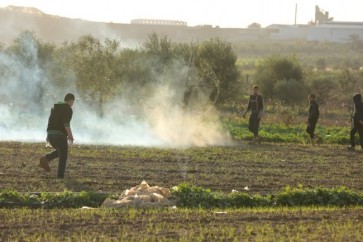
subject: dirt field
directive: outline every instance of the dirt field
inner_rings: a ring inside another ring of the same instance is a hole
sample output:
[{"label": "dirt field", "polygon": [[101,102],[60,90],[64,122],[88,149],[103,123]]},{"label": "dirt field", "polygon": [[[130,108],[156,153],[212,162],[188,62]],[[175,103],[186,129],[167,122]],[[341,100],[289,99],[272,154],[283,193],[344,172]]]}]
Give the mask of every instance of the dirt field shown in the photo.
[{"label": "dirt field", "polygon": [[0,219],[2,223],[0,227],[0,241],[145,241],[288,241],[344,241],[357,242],[363,239],[361,232],[363,228],[363,208],[349,209],[286,209],[262,210],[229,210],[222,212],[218,212],[206,210],[163,210],[159,211],[151,210],[104,210],[58,209],[50,210],[34,209],[22,209],[8,210],[0,209]]},{"label": "dirt field", "polygon": [[[255,194],[273,194],[287,185],[294,186],[301,184],[308,187],[327,187],[346,186],[357,191],[363,191],[363,152],[358,151],[354,152],[348,151],[342,146],[323,146],[313,148],[307,145],[275,144],[249,145],[243,142],[239,143],[232,147],[219,147],[176,149],[157,148],[73,145],[70,149],[70,153],[65,180],[56,179],[57,160],[51,163],[51,172],[47,173],[37,167],[39,158],[51,150],[40,143],[1,142],[0,147],[0,189],[9,189],[21,192],[58,191],[100,191],[118,193],[139,183],[144,179],[150,184],[169,188],[184,182],[227,193],[234,189]],[[74,209],[0,209],[0,241],[187,241],[352,241],[363,241],[363,207],[351,208],[265,208],[228,210],[223,211],[196,209],[157,210],[111,209],[94,209],[90,210]]]},{"label": "dirt field", "polygon": [[307,145],[275,144],[249,145],[245,143],[239,143],[232,147],[219,147],[176,149],[169,149],[138,147],[95,146],[75,145],[71,146],[66,172],[66,179],[62,180],[56,178],[57,159],[51,163],[51,172],[47,173],[38,167],[39,157],[52,150],[41,143],[28,143],[4,142],[0,145],[0,176],[1,180],[0,189],[10,189],[22,192],[55,191],[100,191],[118,193],[139,183],[144,179],[151,185],[156,185],[170,188],[183,182],[187,182],[217,191],[228,192],[234,189],[243,191],[246,186],[249,193],[272,194],[286,186],[296,186],[300,184],[309,187],[321,186],[329,188],[339,186],[344,186],[359,191],[363,191],[363,152],[359,151],[354,152],[348,151],[342,146],[331,146],[311,147]]}]

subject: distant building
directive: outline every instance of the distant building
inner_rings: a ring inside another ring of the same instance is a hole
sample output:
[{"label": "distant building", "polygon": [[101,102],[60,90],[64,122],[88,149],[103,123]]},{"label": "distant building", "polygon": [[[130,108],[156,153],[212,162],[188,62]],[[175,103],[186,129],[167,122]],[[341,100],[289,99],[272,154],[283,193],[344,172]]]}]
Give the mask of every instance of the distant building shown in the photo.
[{"label": "distant building", "polygon": [[267,26],[266,29],[270,29],[271,32],[270,37],[271,39],[284,40],[289,40],[298,39],[303,40],[325,42],[346,43],[350,41],[353,37],[362,41],[363,41],[363,22],[326,22],[326,23],[315,25],[317,26],[307,25],[283,25],[275,24]]},{"label": "distant building", "polygon": [[155,25],[161,25],[178,26],[187,26],[187,22],[175,20],[171,20],[153,19],[135,19],[130,21],[131,24],[138,24]]},{"label": "distant building", "polygon": [[333,21],[333,18],[331,17],[329,17],[329,12],[327,11],[325,11],[319,8],[320,7],[316,5],[315,10],[315,21],[314,23],[315,25],[325,23],[331,21]]},{"label": "distant building", "polygon": [[353,36],[362,41],[363,41],[363,22],[328,22],[310,28],[308,32],[307,40],[312,41],[322,41],[342,43],[346,43],[351,40]]},{"label": "distant building", "polygon": [[145,41],[150,33],[154,33],[170,37],[172,41],[181,42],[190,42],[210,40],[212,38],[220,38],[229,41],[279,40],[300,40],[326,42],[346,43],[353,40],[363,41],[363,22],[335,22],[329,17],[329,13],[317,7],[315,22],[311,21],[309,24],[303,25],[296,24],[294,25],[272,24],[264,28],[259,27],[255,28],[222,28],[218,26],[207,25],[187,26],[187,22],[175,20],[151,19],[133,19],[130,24],[92,22],[79,19],[72,19],[51,15],[45,14],[37,9],[24,7],[11,6],[4,8],[0,8],[0,21],[2,28],[0,32],[0,42],[5,43],[11,43],[25,28],[34,31],[39,38],[59,44],[61,44],[65,41],[75,41],[83,35],[91,34],[97,38],[104,39],[111,35],[122,40],[138,44]]},{"label": "distant building", "polygon": [[270,29],[271,32],[270,39],[284,40],[303,39],[301,40],[313,41],[342,43],[346,43],[352,40],[352,38],[358,40],[363,41],[363,22],[345,22],[333,21],[333,18],[329,16],[329,12],[323,10],[317,6],[315,8],[315,21],[307,25],[287,25],[273,24],[265,28]]},{"label": "distant building", "polygon": [[43,16],[41,15],[46,15],[43,12],[33,7],[29,7],[17,6],[10,5],[6,7],[5,6],[5,10],[10,12],[19,13],[29,14]]},{"label": "distant building", "polygon": [[267,26],[266,29],[270,30],[270,37],[271,39],[280,40],[292,40],[296,39],[305,40],[307,39],[308,33],[310,26],[306,25],[287,25],[277,24],[274,24]]}]

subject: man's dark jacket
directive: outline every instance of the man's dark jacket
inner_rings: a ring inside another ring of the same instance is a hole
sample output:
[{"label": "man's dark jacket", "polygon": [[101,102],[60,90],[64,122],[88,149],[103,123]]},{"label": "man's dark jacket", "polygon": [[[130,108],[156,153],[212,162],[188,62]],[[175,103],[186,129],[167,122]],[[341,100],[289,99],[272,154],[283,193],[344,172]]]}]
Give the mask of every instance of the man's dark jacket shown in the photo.
[{"label": "man's dark jacket", "polygon": [[55,106],[51,109],[51,113],[49,117],[47,130],[48,134],[62,134],[67,135],[67,133],[65,127],[70,127],[70,122],[72,118],[73,113],[72,109],[69,105],[69,104],[64,102],[60,102],[53,105]]},{"label": "man's dark jacket", "polygon": [[363,121],[363,104],[361,94],[356,94],[353,98],[354,103],[355,107],[354,113],[353,116],[354,120],[358,121],[361,120]]},{"label": "man's dark jacket", "polygon": [[311,101],[310,104],[309,110],[308,121],[310,123],[316,123],[318,120],[320,114],[319,110],[319,106],[318,105],[315,101]]}]

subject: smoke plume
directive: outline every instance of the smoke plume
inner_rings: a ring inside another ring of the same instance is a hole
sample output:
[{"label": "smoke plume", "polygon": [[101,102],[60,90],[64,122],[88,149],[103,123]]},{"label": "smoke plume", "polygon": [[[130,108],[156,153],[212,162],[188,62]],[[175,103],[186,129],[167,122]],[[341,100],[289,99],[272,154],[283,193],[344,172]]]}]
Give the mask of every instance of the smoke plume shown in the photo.
[{"label": "smoke plume", "polygon": [[[141,97],[138,103],[132,102],[125,96],[118,96],[102,105],[104,115],[99,115],[89,103],[85,101],[73,84],[62,90],[53,85],[50,78],[40,66],[37,56],[37,44],[30,38],[22,38],[20,42],[22,58],[9,54],[5,51],[0,51],[0,83],[2,87],[0,91],[0,140],[11,141],[45,142],[48,117],[52,106],[63,98],[66,93],[71,92],[75,94],[76,100],[73,109],[73,117],[71,124],[76,143],[83,144],[135,145],[146,146],[168,146],[172,147],[187,146],[227,145],[229,141],[229,137],[222,128],[218,119],[218,114],[212,107],[208,106],[208,95],[204,92],[200,92],[191,99],[194,103],[199,103],[199,108],[191,108],[185,105],[185,94],[191,87],[180,82],[181,78],[186,78],[189,68],[180,63],[175,63],[175,67],[165,75],[154,77],[159,81],[143,91],[149,94]],[[199,88],[193,88],[194,92]],[[129,87],[132,93],[133,88]]]}]

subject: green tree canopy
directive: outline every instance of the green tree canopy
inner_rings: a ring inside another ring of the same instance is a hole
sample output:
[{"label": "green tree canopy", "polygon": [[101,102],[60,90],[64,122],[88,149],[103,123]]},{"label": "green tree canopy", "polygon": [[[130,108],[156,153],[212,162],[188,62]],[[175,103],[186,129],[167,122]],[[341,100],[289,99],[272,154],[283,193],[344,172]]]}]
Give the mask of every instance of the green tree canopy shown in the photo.
[{"label": "green tree canopy", "polygon": [[258,66],[255,75],[255,82],[260,85],[265,98],[268,98],[283,101],[287,103],[297,103],[303,100],[305,96],[306,92],[305,90],[304,75],[303,69],[298,62],[294,56],[287,57],[273,56],[263,60]]},{"label": "green tree canopy", "polygon": [[120,83],[120,74],[117,72],[119,63],[118,53],[119,43],[115,40],[106,39],[103,44],[97,39],[90,35],[86,35],[81,37],[77,42],[70,45],[68,50],[72,53],[70,63],[73,71],[76,77],[76,84],[77,88],[85,100],[91,100],[98,104],[98,110],[102,116],[102,105],[114,95],[117,91],[118,84]]}]

